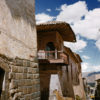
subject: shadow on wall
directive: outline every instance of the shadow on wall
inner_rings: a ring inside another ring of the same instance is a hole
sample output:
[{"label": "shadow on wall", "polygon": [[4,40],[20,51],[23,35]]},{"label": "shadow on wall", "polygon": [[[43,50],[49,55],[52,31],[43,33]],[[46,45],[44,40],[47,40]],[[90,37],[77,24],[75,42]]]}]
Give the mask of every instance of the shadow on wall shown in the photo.
[{"label": "shadow on wall", "polygon": [[5,1],[7,5],[10,10],[11,14],[14,19],[18,19],[17,20],[22,18],[23,19],[29,24],[32,26],[36,25],[35,24],[35,20],[34,15],[35,11],[34,2],[36,0],[5,0]]}]

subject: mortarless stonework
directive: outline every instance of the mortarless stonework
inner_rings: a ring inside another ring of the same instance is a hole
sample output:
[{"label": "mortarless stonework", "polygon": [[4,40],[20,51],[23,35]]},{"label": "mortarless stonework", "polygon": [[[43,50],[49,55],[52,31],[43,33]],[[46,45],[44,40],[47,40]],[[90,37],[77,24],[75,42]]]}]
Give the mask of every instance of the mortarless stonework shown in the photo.
[{"label": "mortarless stonework", "polygon": [[13,59],[8,58],[4,57],[0,57],[0,66],[1,66],[3,70],[4,69],[6,73],[5,76],[6,80],[5,85],[5,91],[3,91],[1,98],[1,100],[36,100],[34,99],[39,100],[40,98],[39,99],[40,94],[39,89],[40,91],[40,84],[39,75],[38,64],[33,61],[22,59],[17,58]]},{"label": "mortarless stonework", "polygon": [[[35,20],[34,11],[35,9],[34,4],[34,0],[0,0],[0,70],[3,69],[5,73],[4,74],[3,82],[0,82],[0,89],[2,89],[2,93],[0,94],[1,98],[1,100],[40,100],[40,83],[38,66],[37,57],[37,40]],[[0,72],[0,77],[2,77],[1,73]]]}]

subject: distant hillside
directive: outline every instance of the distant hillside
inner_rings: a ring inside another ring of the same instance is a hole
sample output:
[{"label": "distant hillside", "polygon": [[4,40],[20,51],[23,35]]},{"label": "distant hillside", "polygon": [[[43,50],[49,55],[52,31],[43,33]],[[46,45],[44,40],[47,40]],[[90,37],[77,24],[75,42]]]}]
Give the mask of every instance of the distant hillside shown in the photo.
[{"label": "distant hillside", "polygon": [[92,84],[94,84],[96,79],[96,76],[99,76],[100,78],[100,71],[96,72],[87,72],[81,73],[83,74],[81,75],[87,79],[87,83]]},{"label": "distant hillside", "polygon": [[100,74],[100,70],[99,72],[92,72],[88,74],[88,76],[97,75],[95,74]]}]

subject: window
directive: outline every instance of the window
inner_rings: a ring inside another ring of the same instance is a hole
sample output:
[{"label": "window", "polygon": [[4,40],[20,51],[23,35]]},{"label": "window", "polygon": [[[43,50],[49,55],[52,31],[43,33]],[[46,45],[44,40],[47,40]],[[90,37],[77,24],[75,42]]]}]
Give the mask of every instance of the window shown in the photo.
[{"label": "window", "polygon": [[53,43],[54,42],[48,42],[45,49],[46,50],[46,54],[47,58],[54,58],[55,56],[55,47]]}]

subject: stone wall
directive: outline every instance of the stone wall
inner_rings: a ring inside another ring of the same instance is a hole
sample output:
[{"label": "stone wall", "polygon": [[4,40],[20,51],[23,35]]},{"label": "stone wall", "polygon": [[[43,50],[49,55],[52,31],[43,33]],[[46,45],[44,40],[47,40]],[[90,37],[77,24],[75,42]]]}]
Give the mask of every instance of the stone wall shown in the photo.
[{"label": "stone wall", "polygon": [[36,29],[35,20],[35,16],[34,9],[35,11],[34,2],[36,0],[0,0],[0,53],[6,55],[6,56],[15,58],[16,56],[20,58],[29,59],[33,59],[30,57],[34,57],[36,56],[37,48],[37,38]]},{"label": "stone wall", "polygon": [[37,38],[35,20],[35,11],[34,2],[36,0],[0,0],[0,68],[4,70],[5,71],[4,80],[1,84],[2,86],[0,86],[2,90],[1,100],[39,100],[40,98],[40,83],[38,66],[37,57]]},{"label": "stone wall", "polygon": [[[38,64],[33,61],[22,59],[17,58],[15,59],[7,59],[7,58],[5,59],[0,57],[0,67],[1,65],[3,70],[4,68],[5,72],[5,86],[4,86],[5,88],[2,93],[1,97],[2,99],[0,100],[39,100],[40,98],[40,84],[39,75]],[[6,69],[8,66],[8,70]]]}]

